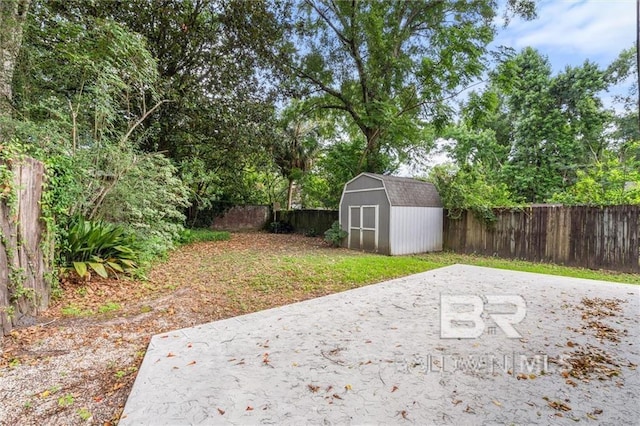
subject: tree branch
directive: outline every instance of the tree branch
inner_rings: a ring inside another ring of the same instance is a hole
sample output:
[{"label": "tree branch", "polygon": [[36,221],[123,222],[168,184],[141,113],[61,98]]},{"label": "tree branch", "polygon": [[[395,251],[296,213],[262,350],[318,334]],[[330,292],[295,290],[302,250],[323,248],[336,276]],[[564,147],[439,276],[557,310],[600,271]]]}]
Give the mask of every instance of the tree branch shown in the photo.
[{"label": "tree branch", "polygon": [[[305,0],[306,3],[311,6],[322,19],[333,31],[343,45],[347,48],[355,63],[359,78],[361,88],[363,103],[366,107],[369,103],[369,92],[368,81],[363,61],[360,55],[358,43],[356,41],[354,27],[356,23],[357,0],[352,0],[351,5],[351,10],[349,28],[352,32],[351,37],[347,37],[344,33],[337,28],[332,21],[315,3],[310,0]],[[335,4],[332,0],[330,4],[334,7],[331,8],[338,19],[343,26],[343,31],[347,30],[347,24],[340,14]]]},{"label": "tree branch", "polygon": [[133,132],[139,125],[143,123],[146,118],[150,115],[163,104],[172,101],[166,100],[161,100],[148,111],[143,114],[129,129],[126,134],[122,137],[120,143],[123,144],[126,142]]},{"label": "tree branch", "polygon": [[407,112],[428,104],[433,104],[454,98],[459,95],[465,91],[470,89],[476,86],[483,84],[487,82],[487,80],[482,80],[475,83],[449,95],[444,97],[437,100],[424,100],[415,104],[406,106],[396,114],[396,117],[399,117]]},{"label": "tree branch", "polygon": [[[324,21],[334,32],[342,42],[343,44],[348,45],[352,41],[346,37],[333,23],[331,19],[329,19],[327,15],[317,7],[315,3],[310,0],[305,0],[306,3],[313,8],[316,12]],[[337,13],[335,14],[340,16]]]}]

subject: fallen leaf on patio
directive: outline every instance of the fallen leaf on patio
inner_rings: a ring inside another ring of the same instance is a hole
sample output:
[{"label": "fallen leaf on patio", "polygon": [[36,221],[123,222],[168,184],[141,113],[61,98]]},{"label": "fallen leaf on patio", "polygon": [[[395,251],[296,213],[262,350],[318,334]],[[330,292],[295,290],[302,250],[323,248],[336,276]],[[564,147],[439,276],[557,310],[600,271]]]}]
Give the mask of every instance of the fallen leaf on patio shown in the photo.
[{"label": "fallen leaf on patio", "polygon": [[218,408],[217,407],[217,411],[218,411],[220,415],[224,415],[225,414],[225,410]]},{"label": "fallen leaf on patio", "polygon": [[394,392],[398,390],[398,386],[394,385],[392,388],[391,392],[393,393]]},{"label": "fallen leaf on patio", "polygon": [[348,385],[345,385],[345,390],[352,390],[352,386],[350,384],[346,384]]},{"label": "fallen leaf on patio", "polygon": [[249,406],[247,406],[246,409],[246,411],[253,411],[254,409],[253,407]]},{"label": "fallen leaf on patio", "polygon": [[333,396],[333,398],[341,400],[343,399],[340,395],[336,394],[331,395]]},{"label": "fallen leaf on patio", "polygon": [[195,359],[194,361],[191,361],[191,362],[187,364],[187,366],[196,364],[196,363]]},{"label": "fallen leaf on patio", "polygon": [[320,388],[321,387],[312,384],[308,384],[308,388],[312,393],[316,393]]},{"label": "fallen leaf on patio", "polygon": [[559,401],[552,401],[548,400],[547,402],[549,406],[559,411],[569,411],[573,409],[568,405],[563,402]]},{"label": "fallen leaf on patio", "polygon": [[491,401],[497,406],[500,406],[501,408],[502,404],[502,403],[496,400]]},{"label": "fallen leaf on patio", "polygon": [[168,357],[175,357],[176,355],[171,352],[169,352],[167,356]]}]

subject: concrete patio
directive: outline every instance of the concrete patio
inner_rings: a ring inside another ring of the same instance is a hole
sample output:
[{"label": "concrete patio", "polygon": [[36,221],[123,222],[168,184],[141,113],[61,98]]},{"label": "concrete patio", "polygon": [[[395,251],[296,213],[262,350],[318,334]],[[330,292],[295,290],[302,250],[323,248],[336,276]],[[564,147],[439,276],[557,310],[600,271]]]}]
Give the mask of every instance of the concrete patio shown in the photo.
[{"label": "concrete patio", "polygon": [[[153,336],[119,425],[196,424],[489,424],[504,423],[533,424],[595,422],[602,424],[637,424],[640,418],[640,376],[635,368],[640,362],[640,286],[457,265],[307,301],[159,335]],[[441,338],[441,295],[520,295],[526,303],[526,317],[514,326],[521,338],[508,338],[490,314],[510,312],[507,306],[485,306],[483,334],[475,338]],[[572,376],[569,360],[579,349],[606,353],[617,375],[589,378]],[[599,319],[613,330],[620,340],[604,338],[586,325],[581,306],[582,298],[615,300],[620,309],[616,314]]]}]

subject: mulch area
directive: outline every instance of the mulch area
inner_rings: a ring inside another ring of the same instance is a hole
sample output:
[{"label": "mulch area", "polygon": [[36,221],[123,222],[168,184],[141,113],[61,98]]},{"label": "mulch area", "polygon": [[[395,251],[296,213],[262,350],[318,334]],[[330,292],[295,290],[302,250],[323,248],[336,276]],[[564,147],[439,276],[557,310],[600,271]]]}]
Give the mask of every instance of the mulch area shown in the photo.
[{"label": "mulch area", "polygon": [[233,234],[230,241],[198,243],[183,247],[171,253],[166,261],[154,267],[145,281],[105,279],[94,277],[88,282],[62,281],[63,296],[55,301],[38,319],[38,325],[16,330],[0,340],[2,352],[0,359],[0,424],[42,425],[115,424],[120,416],[151,335],[294,302],[317,295],[302,293],[261,292],[246,284],[251,277],[268,269],[275,256],[333,250],[321,238],[310,238],[298,235],[281,235],[258,233]]}]

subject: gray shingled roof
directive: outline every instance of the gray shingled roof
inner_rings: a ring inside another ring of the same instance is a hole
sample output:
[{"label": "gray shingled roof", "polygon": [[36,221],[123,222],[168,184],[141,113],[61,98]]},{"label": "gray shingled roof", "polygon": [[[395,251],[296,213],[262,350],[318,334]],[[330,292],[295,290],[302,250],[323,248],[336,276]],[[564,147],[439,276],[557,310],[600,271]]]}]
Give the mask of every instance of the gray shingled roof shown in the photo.
[{"label": "gray shingled roof", "polygon": [[410,178],[382,175],[370,173],[362,173],[365,175],[382,180],[392,206],[407,206],[430,207],[443,207],[438,191],[433,184]]}]

